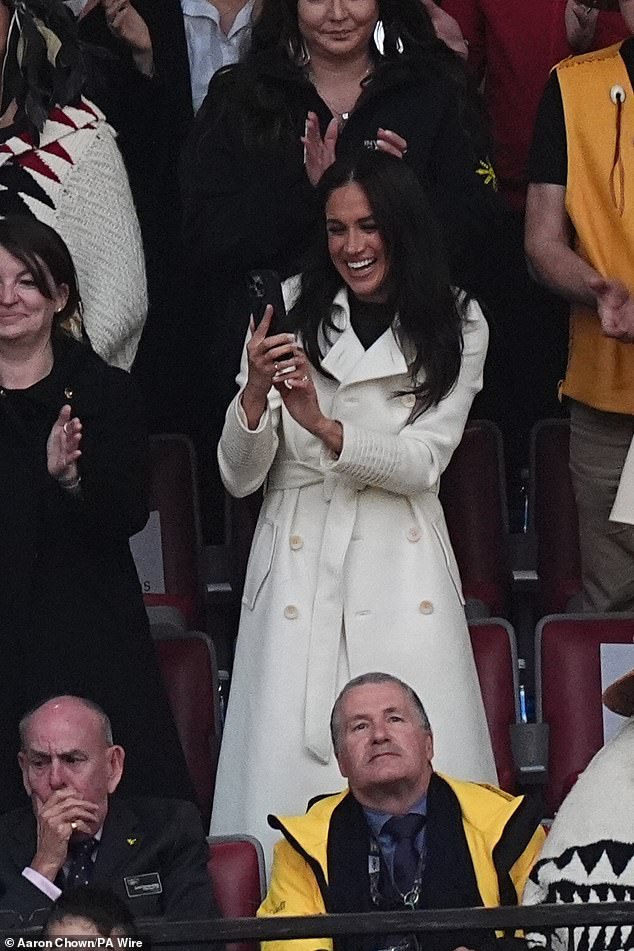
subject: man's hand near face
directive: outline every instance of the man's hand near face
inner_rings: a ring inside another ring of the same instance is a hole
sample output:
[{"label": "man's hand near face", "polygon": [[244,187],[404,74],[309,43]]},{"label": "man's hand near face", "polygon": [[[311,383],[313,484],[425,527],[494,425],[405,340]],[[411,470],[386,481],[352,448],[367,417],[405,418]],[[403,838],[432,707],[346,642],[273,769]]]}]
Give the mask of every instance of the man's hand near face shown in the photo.
[{"label": "man's hand near face", "polygon": [[35,855],[30,864],[31,868],[53,882],[67,859],[70,838],[74,834],[92,835],[99,820],[99,808],[96,804],[80,799],[73,789],[64,788],[53,792],[45,803],[34,793],[32,800],[37,826],[37,846]]}]

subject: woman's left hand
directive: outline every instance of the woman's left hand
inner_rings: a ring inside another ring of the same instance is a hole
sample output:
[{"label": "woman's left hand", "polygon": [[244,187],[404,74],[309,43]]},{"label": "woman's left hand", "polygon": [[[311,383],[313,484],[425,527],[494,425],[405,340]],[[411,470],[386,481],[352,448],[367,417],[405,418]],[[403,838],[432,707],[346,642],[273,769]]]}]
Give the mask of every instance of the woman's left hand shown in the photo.
[{"label": "woman's left hand", "polygon": [[298,347],[292,359],[295,369],[291,372],[284,372],[283,366],[273,379],[273,384],[279,393],[288,412],[297,423],[309,432],[321,439],[331,452],[338,456],[341,451],[343,442],[343,432],[341,423],[324,416],[320,408],[311,373],[310,365],[303,350]]},{"label": "woman's left hand", "polygon": [[57,419],[53,425],[47,441],[47,465],[49,474],[61,484],[71,484],[77,481],[79,477],[77,462],[81,455],[80,445],[82,436],[82,423],[78,417],[71,417],[71,405],[65,404],[61,409]]},{"label": "woman's left hand", "polygon": [[377,134],[377,141],[376,145],[377,149],[398,158],[403,158],[407,152],[407,141],[397,133],[387,129],[379,128]]},{"label": "woman's left hand", "polygon": [[567,0],[565,11],[565,24],[568,43],[573,51],[579,53],[586,52],[592,45],[596,28],[599,10],[590,8],[578,0]]},{"label": "woman's left hand", "polygon": [[339,125],[335,117],[329,123],[323,138],[320,131],[319,122],[316,113],[309,111],[306,119],[304,136],[300,138],[304,146],[304,162],[307,176],[312,185],[316,187],[324,173],[335,162],[336,152],[336,147],[339,131]]},{"label": "woman's left hand", "polygon": [[458,22],[438,5],[435,0],[421,0],[422,4],[429,16],[436,35],[447,47],[464,59],[468,59],[468,46]]},{"label": "woman's left hand", "polygon": [[101,0],[108,26],[111,32],[120,40],[130,46],[137,69],[148,76],[153,74],[153,52],[150,34],[146,22],[128,0]]}]

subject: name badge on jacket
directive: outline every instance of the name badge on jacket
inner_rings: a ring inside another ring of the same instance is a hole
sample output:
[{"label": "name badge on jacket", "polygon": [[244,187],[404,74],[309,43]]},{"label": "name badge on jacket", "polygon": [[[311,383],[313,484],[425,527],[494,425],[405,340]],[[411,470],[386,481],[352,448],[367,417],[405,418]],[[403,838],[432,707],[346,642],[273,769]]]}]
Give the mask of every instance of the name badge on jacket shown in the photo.
[{"label": "name badge on jacket", "polygon": [[159,872],[152,872],[139,875],[124,877],[124,883],[127,894],[130,899],[161,894],[163,890]]}]

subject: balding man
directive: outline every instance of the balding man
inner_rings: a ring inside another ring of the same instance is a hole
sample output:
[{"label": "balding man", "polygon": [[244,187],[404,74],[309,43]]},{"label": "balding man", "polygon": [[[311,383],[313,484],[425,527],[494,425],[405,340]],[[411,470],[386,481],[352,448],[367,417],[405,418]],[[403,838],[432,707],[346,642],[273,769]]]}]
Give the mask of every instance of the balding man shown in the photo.
[{"label": "balding man", "polygon": [[108,886],[127,903],[135,917],[163,916],[175,919],[204,919],[217,916],[206,867],[207,849],[200,816],[193,804],[177,800],[142,798],[126,800],[112,798],[124,771],[124,749],[114,743],[109,719],[97,705],[76,696],[59,696],[46,701],[25,716],[20,725],[21,750],[19,756],[25,790],[32,805],[0,817],[0,911],[14,911],[23,924],[41,923],[65,888],[92,883]]}]

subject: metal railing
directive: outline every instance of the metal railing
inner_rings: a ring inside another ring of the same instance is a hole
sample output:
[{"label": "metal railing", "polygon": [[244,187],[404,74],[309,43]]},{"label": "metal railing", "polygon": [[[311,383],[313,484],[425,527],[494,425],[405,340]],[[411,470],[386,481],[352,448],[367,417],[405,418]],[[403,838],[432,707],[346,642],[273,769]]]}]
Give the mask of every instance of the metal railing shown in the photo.
[{"label": "metal railing", "polygon": [[[377,911],[361,913],[291,917],[280,916],[256,918],[220,919],[204,921],[185,921],[147,920],[138,922],[139,932],[155,946],[199,945],[203,944],[313,938],[429,932],[435,933],[480,930],[513,932],[520,929],[525,932],[589,926],[611,926],[634,925],[634,902],[567,904],[508,907],[402,911]],[[34,934],[34,929],[7,930],[8,920],[5,913],[0,919],[0,939]]]}]

